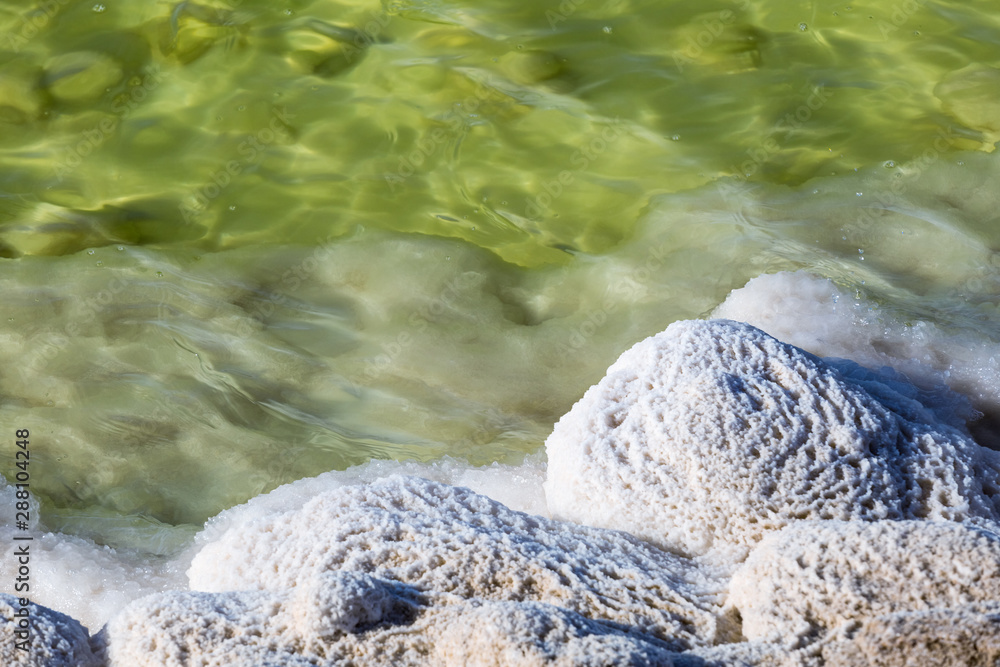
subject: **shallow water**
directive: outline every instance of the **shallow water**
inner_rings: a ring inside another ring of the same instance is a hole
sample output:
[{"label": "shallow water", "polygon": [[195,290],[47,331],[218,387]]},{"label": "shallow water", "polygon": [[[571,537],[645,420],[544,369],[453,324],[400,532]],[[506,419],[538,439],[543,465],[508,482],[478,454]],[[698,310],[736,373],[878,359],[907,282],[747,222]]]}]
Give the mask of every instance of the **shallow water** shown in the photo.
[{"label": "shallow water", "polygon": [[[176,553],[210,516],[287,482],[379,459],[516,464],[538,450],[554,424],[625,348],[678,319],[704,316],[759,274],[800,269],[833,280],[860,305],[854,320],[904,333],[933,322],[935,379],[989,370],[1000,327],[1000,235],[996,210],[1000,19],[989,3],[565,2],[358,2],[81,3],[56,0],[25,8],[0,2],[0,279],[3,283],[0,425],[32,431],[31,483],[45,527],[150,557]],[[823,320],[823,308],[778,312],[766,304],[756,314],[808,339]],[[980,383],[972,400],[984,412],[1000,404],[993,387]],[[979,347],[975,360],[962,360],[970,339]]]}]

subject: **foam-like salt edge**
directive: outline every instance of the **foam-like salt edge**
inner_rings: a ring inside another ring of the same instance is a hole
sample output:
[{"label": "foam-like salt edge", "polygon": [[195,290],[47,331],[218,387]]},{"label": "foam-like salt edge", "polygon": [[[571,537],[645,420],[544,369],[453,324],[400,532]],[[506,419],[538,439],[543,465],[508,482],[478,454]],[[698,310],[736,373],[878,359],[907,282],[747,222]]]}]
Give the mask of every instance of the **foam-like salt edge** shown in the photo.
[{"label": "foam-like salt edge", "polygon": [[[923,389],[932,391],[935,386],[945,385],[971,399],[973,406],[984,415],[978,421],[969,416],[973,432],[981,444],[1000,450],[1000,356],[997,352],[997,343],[967,332],[948,331],[928,321],[903,322],[880,310],[875,304],[845,291],[829,280],[803,272],[782,272],[760,276],[749,281],[745,287],[735,290],[712,313],[712,317],[746,322],[783,341],[822,357],[843,357],[873,369],[887,366],[906,375],[908,379]],[[940,405],[945,404],[949,396],[940,394],[933,400]]]},{"label": "foam-like salt edge", "polygon": [[[549,460],[479,469],[451,460],[431,464],[379,462],[299,481],[222,513],[206,525],[190,551],[162,566],[132,560],[81,539],[34,530],[57,583],[33,597],[96,628],[122,607],[95,637],[64,614],[34,605],[36,654],[2,653],[4,664],[165,665],[481,664],[794,665],[911,664],[915,661],[958,664],[1000,655],[999,609],[998,457],[970,438],[968,401],[936,383],[966,391],[978,411],[1000,403],[990,372],[990,343],[977,341],[973,356],[950,348],[946,333],[928,325],[906,327],[876,315],[820,278],[789,274],[760,278],[732,295],[716,313],[756,321],[775,333],[789,308],[798,315],[798,343],[811,352],[904,370],[919,386],[889,369],[872,371],[846,361],[827,362],[742,323],[682,322],[628,351],[557,426],[549,442]],[[13,634],[16,599],[3,595],[0,633]],[[807,296],[799,303],[793,295],[796,282]]]}]

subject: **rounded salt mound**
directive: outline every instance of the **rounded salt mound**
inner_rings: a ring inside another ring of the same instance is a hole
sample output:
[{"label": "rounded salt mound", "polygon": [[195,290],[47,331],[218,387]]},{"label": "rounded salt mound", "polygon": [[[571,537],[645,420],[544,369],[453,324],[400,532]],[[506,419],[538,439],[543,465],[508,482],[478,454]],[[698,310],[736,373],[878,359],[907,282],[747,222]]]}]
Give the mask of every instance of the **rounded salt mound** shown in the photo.
[{"label": "rounded salt mound", "polygon": [[1000,461],[997,454],[979,447],[964,431],[940,422],[895,375],[882,376],[847,362],[828,362],[775,339],[749,325],[726,320],[677,322],[625,352],[557,425],[547,441],[548,469],[545,487],[550,510],[557,517],[591,525],[625,530],[670,550],[689,555],[711,554],[740,562],[763,535],[798,519],[874,520],[931,518],[961,520],[977,516],[995,520],[1000,512]]},{"label": "rounded salt mound", "polygon": [[412,477],[392,476],[367,484],[320,492],[299,509],[270,513],[232,527],[205,545],[193,559],[189,573],[192,591],[157,594],[131,604],[111,620],[93,641],[109,667],[157,667],[168,664],[231,665],[657,665],[670,666],[675,652],[736,639],[738,630],[722,609],[726,579],[720,570],[670,554],[623,533],[555,521],[518,512],[470,490]]},{"label": "rounded salt mound", "polygon": [[732,577],[728,603],[740,611],[743,635],[751,640],[805,644],[841,626],[891,614],[921,612],[1000,600],[1000,535],[988,530],[952,522],[919,521],[851,522],[798,522],[764,538]]}]

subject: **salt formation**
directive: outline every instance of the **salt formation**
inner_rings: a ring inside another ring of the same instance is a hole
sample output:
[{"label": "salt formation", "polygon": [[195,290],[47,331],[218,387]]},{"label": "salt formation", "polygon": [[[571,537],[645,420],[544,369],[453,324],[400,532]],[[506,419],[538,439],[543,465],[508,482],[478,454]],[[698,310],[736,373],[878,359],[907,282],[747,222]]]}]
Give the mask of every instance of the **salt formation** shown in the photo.
[{"label": "salt formation", "polygon": [[901,612],[867,619],[847,637],[823,643],[816,652],[825,667],[854,667],[858,665],[873,667],[909,667],[913,665],[960,665],[964,667],[985,667],[997,664],[1000,659],[1000,601],[915,612]]},{"label": "salt formation", "polygon": [[[980,444],[1000,451],[1000,360],[996,342],[971,331],[948,330],[927,321],[917,320],[904,323],[872,302],[845,291],[830,280],[801,271],[761,275],[749,281],[744,287],[734,290],[713,313],[714,317],[746,322],[783,341],[823,357],[845,357],[871,368],[889,367],[903,373],[925,391],[933,392],[935,385],[946,385],[962,395],[948,394],[930,397],[929,401],[939,413],[952,412],[951,422],[958,419],[967,423]],[[969,398],[973,406],[982,416],[968,411]]]},{"label": "salt formation", "polygon": [[[87,629],[74,619],[61,613],[30,602],[22,607],[18,597],[0,592],[0,664],[13,667],[18,666],[32,667],[42,665],[46,667],[96,667],[100,664],[91,651]],[[19,650],[16,645],[26,642],[31,650]],[[23,619],[28,627],[19,625]],[[17,635],[18,631],[26,634]]]},{"label": "salt formation", "polygon": [[549,459],[546,493],[553,516],[591,525],[621,529],[688,556],[710,553],[736,563],[766,534],[799,519],[853,520],[997,518],[1000,499],[1000,465],[996,453],[981,449],[964,431],[943,422],[912,393],[902,392],[873,373],[852,364],[845,366],[850,378],[817,357],[775,339],[749,325],[723,320],[677,322],[625,352],[557,425],[545,444]]},{"label": "salt formation", "polygon": [[605,665],[671,665],[671,653],[664,642],[593,620],[550,604],[463,599],[456,596],[424,594],[411,587],[357,573],[336,572],[319,576],[288,592],[175,593],[152,597],[135,604],[113,620],[96,639],[107,665],[136,667],[196,664],[208,666],[255,665],[451,665],[460,666]]},{"label": "salt formation", "polygon": [[903,612],[920,612],[994,600],[1000,602],[1000,536],[990,531],[951,522],[923,521],[839,522],[804,521],[795,523],[763,539],[732,578],[728,603],[741,611],[743,633],[748,639],[803,644],[848,622]]},{"label": "salt formation", "polygon": [[208,592],[164,594],[132,605],[108,624],[100,639],[111,665],[174,665],[180,655],[196,655],[207,664],[224,664],[231,654],[249,662],[309,660],[327,665],[346,659],[362,664],[540,664],[554,659],[565,664],[619,664],[669,664],[669,652],[735,638],[734,631],[720,615],[724,583],[708,569],[617,532],[563,523],[517,512],[469,490],[420,479],[394,476],[365,486],[346,487],[318,495],[300,509],[233,527],[196,556],[189,571],[192,589]]}]

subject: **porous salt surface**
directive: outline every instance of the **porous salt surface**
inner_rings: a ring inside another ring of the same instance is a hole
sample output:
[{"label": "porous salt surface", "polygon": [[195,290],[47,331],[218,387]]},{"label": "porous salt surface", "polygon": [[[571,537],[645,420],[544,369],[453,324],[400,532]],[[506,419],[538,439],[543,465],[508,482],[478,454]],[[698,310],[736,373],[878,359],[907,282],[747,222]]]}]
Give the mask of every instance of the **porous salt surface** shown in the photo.
[{"label": "porous salt surface", "polygon": [[182,656],[194,656],[208,664],[223,664],[232,656],[257,664],[286,655],[330,665],[345,659],[366,664],[516,664],[540,664],[552,659],[564,664],[669,664],[669,652],[736,638],[735,630],[721,614],[724,583],[708,568],[655,548],[623,533],[553,521],[515,511],[472,491],[418,478],[394,476],[367,485],[346,487],[320,494],[299,509],[233,527],[195,556],[189,573],[192,589],[206,592],[160,594],[134,604],[108,623],[100,638],[110,665],[173,665]]},{"label": "porous salt surface", "polygon": [[717,625],[720,583],[689,561],[664,552],[622,533],[553,521],[515,511],[470,490],[411,477],[394,476],[363,486],[349,487],[321,494],[298,510],[234,528],[202,550],[193,560],[189,575],[192,590],[219,591],[262,588],[273,590],[289,589],[313,573],[334,570],[356,571],[414,586],[420,590],[454,594],[461,597],[550,603],[595,619],[624,623],[682,646],[713,641],[722,630]]},{"label": "porous salt surface", "polygon": [[545,488],[550,511],[557,518],[623,530],[680,553],[737,562],[766,534],[800,519],[848,520],[997,518],[1000,501],[1000,461],[997,454],[979,447],[968,434],[930,407],[897,374],[886,378],[848,362],[839,362],[844,372],[803,350],[781,342],[749,325],[725,320],[677,322],[625,352],[556,425],[545,445],[549,460]]},{"label": "porous salt surface", "polygon": [[804,652],[825,667],[856,667],[861,664],[870,667],[911,667],[915,665],[949,665],[967,667],[990,667],[1000,663],[1000,601],[912,612],[899,612],[867,619],[856,628],[818,646],[818,651]]},{"label": "porous salt surface", "polygon": [[[823,357],[844,357],[871,368],[892,367],[925,389],[943,384],[969,398],[982,416],[964,414],[980,444],[1000,450],[1000,357],[997,353],[997,341],[984,339],[981,331],[949,330],[928,321],[907,317],[905,322],[872,302],[842,288],[828,279],[800,271],[761,275],[751,280],[743,287],[732,291],[723,303],[713,311],[713,317],[746,322],[783,341]],[[962,413],[963,404],[952,405],[953,396],[937,396],[933,403],[940,408],[952,408]]]},{"label": "porous salt surface", "polygon": [[902,612],[915,612],[1000,600],[1000,536],[987,529],[943,521],[887,521],[871,522],[800,521],[764,538],[732,577],[728,603],[740,611],[743,633],[748,639],[804,644],[848,622]]},{"label": "porous salt surface", "polygon": [[[0,592],[0,663],[6,666],[43,667],[96,667],[100,664],[90,649],[88,630],[76,620],[66,615],[31,602],[22,606],[18,597]],[[22,650],[17,647],[21,643],[25,643],[31,650]]]},{"label": "porous salt surface", "polygon": [[539,603],[465,599],[447,595],[423,594],[409,586],[356,573],[330,572],[304,583],[293,592],[170,593],[138,602],[114,619],[96,639],[107,665],[135,667],[196,664],[206,666],[255,665],[452,665],[456,666],[543,665],[581,666],[616,665],[672,665],[668,645],[652,637],[595,621],[556,606]]}]

